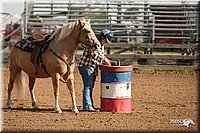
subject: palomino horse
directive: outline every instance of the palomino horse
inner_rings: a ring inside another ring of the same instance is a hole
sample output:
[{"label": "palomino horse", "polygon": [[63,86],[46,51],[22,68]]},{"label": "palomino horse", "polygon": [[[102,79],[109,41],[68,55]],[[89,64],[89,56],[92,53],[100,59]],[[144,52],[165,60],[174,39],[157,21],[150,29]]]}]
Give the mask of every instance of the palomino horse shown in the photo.
[{"label": "palomino horse", "polygon": [[[9,65],[10,75],[8,87],[8,97],[6,105],[7,109],[12,108],[10,107],[11,101],[11,94],[13,87],[14,82],[21,81],[16,79],[20,77],[22,70],[29,75],[29,87],[32,101],[32,105],[34,109],[38,108],[33,89],[36,78],[47,78],[51,76],[54,90],[54,94],[55,100],[54,108],[55,112],[61,113],[62,111],[59,106],[58,99],[59,101],[59,81],[61,77],[65,80],[68,88],[69,88],[72,100],[72,111],[76,113],[80,113],[77,108],[75,97],[74,83],[74,75],[73,75],[75,64],[75,51],[79,43],[80,43],[90,48],[94,45],[98,45],[101,43],[97,39],[89,23],[84,18],[80,18],[78,21],[69,23],[63,26],[56,29],[52,35],[53,39],[50,43],[48,47],[41,56],[41,58],[46,67],[47,74],[41,67],[41,63],[38,68],[38,72],[37,76],[34,72],[34,65],[30,61],[31,53],[27,52],[15,47],[12,48],[10,54],[10,67]],[[17,82],[20,83],[22,88],[23,82]]]}]

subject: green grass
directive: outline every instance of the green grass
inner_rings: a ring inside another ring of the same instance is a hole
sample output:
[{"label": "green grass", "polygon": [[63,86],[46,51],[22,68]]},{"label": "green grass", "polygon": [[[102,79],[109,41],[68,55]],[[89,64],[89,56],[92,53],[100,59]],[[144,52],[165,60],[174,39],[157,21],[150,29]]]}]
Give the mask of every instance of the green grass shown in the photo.
[{"label": "green grass", "polygon": [[[181,49],[173,49],[173,51],[169,48],[162,49],[156,48],[154,48],[153,51],[154,54],[160,53],[165,54],[181,54]],[[120,48],[116,49],[118,48],[114,49],[116,48],[110,48],[110,52],[111,54],[114,53],[118,52],[122,50],[124,49],[118,49]],[[137,52],[144,53],[144,48],[139,48],[137,51]],[[127,52],[123,52],[125,53],[129,53],[133,52],[130,50],[125,51]],[[84,48],[80,47],[76,50],[84,50],[82,49]],[[104,52],[107,53],[107,48],[105,48]]]},{"label": "green grass", "polygon": [[146,72],[153,73],[151,72],[165,73],[191,73],[195,71],[193,70],[165,70],[167,69],[159,70],[156,69],[152,70],[138,70],[142,72]]},{"label": "green grass", "polygon": [[[169,54],[181,54],[181,49],[173,49],[173,51],[170,49],[160,49],[156,48],[158,49],[153,49],[153,53],[156,54],[156,53]],[[110,52],[113,53],[118,52],[124,49],[110,49]],[[144,48],[139,48],[137,51],[137,52],[144,53]],[[130,50],[128,50],[125,52],[123,53],[129,53],[133,51]],[[107,49],[106,48],[104,52],[106,53]]]}]

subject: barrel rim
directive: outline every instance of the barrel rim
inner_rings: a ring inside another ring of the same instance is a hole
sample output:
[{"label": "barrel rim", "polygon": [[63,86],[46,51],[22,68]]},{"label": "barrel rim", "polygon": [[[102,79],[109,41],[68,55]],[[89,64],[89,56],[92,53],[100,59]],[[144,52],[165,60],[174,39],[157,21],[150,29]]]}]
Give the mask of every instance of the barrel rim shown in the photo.
[{"label": "barrel rim", "polygon": [[99,65],[99,69],[106,72],[132,72],[133,70],[133,65],[129,65],[115,66],[101,65]]}]

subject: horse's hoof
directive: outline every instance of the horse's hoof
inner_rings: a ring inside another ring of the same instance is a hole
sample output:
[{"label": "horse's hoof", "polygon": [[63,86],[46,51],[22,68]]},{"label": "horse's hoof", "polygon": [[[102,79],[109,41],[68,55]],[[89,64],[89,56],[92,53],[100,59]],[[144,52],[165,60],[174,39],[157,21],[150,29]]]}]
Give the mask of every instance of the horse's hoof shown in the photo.
[{"label": "horse's hoof", "polygon": [[62,112],[61,108],[60,110],[55,110],[55,113],[62,113]]},{"label": "horse's hoof", "polygon": [[34,109],[38,109],[37,103],[35,101],[34,103],[33,101],[32,106]]},{"label": "horse's hoof", "polygon": [[41,110],[38,108],[33,108],[33,112],[39,112]]},{"label": "horse's hoof", "polygon": [[34,111],[39,111],[41,109],[37,108],[33,108]]},{"label": "horse's hoof", "polygon": [[55,112],[57,113],[62,113],[62,111],[60,110],[58,111]]},{"label": "horse's hoof", "polygon": [[79,113],[79,112],[74,114],[77,116]]},{"label": "horse's hoof", "polygon": [[71,111],[74,112],[77,116],[79,113],[78,109],[75,109]]},{"label": "horse's hoof", "polygon": [[10,105],[6,105],[5,109],[7,110],[11,109],[11,106]]},{"label": "horse's hoof", "polygon": [[38,107],[39,106],[36,105],[32,106],[33,108],[37,109]]},{"label": "horse's hoof", "polygon": [[5,107],[4,110],[7,110],[5,111],[10,110],[11,110],[11,109],[10,105],[9,107]]},{"label": "horse's hoof", "polygon": [[6,105],[5,109],[11,109],[10,102],[7,102]]}]

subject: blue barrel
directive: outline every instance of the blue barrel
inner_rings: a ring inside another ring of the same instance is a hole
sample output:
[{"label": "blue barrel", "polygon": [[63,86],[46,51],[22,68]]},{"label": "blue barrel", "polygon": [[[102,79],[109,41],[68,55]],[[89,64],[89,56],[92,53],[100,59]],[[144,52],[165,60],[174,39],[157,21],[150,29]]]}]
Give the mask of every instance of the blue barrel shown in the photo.
[{"label": "blue barrel", "polygon": [[131,77],[133,69],[133,67],[132,65],[124,66],[112,66],[100,65],[101,75],[101,111],[111,112],[130,113],[131,111],[131,82],[132,78]]}]

